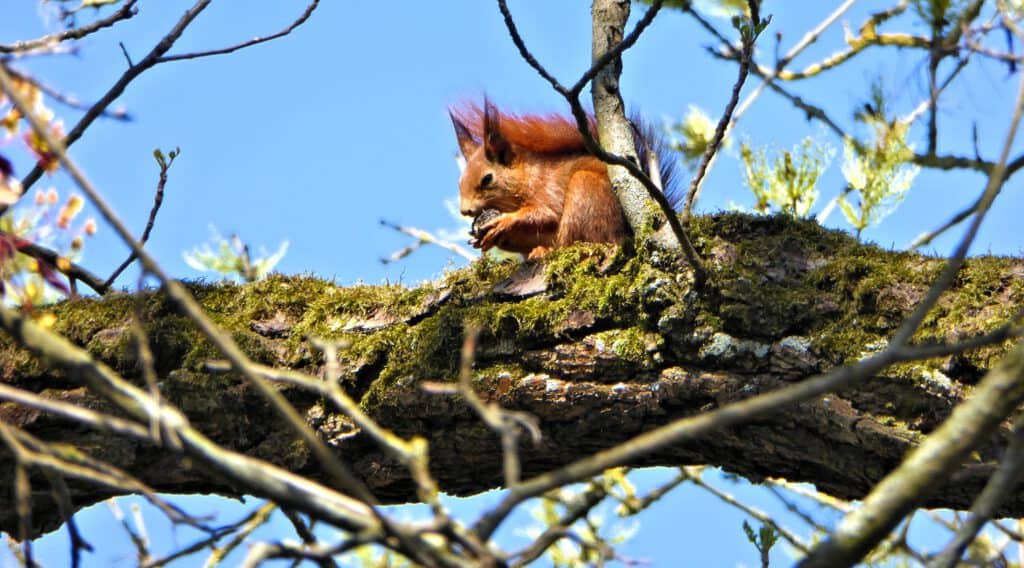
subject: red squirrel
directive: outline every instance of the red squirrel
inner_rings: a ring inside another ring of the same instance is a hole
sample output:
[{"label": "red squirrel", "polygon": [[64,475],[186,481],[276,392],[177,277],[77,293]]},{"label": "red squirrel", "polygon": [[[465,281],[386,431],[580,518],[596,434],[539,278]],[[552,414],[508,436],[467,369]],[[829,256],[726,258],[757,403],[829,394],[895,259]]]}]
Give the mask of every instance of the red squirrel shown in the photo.
[{"label": "red squirrel", "polygon": [[[485,98],[483,110],[474,104],[465,104],[449,111],[466,165],[459,183],[461,214],[474,217],[472,245],[485,251],[494,248],[521,254],[528,260],[538,259],[552,249],[564,247],[578,241],[621,244],[630,231],[608,177],[606,164],[587,151],[575,120],[561,115],[515,115],[501,112]],[[647,166],[650,151],[663,156],[664,143],[648,129],[634,127],[634,136],[641,164]],[[659,165],[661,181],[672,201],[678,201],[671,189],[672,165],[666,160]]]}]

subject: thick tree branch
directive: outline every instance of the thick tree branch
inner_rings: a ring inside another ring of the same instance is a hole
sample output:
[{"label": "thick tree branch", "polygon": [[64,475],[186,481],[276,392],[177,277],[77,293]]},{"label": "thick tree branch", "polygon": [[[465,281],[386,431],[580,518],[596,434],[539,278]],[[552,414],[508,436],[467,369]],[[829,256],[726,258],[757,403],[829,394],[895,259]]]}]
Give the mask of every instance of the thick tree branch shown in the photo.
[{"label": "thick tree branch", "polygon": [[[337,353],[341,385],[367,416],[405,440],[419,434],[430,444],[430,470],[442,491],[458,494],[474,493],[504,483],[500,441],[462,401],[422,390],[423,381],[456,381],[463,321],[483,324],[472,385],[483,401],[537,416],[543,436],[540,445],[523,444],[518,455],[524,480],[688,416],[695,420],[760,394],[778,391],[868,353],[918,304],[941,264],[937,259],[880,251],[806,223],[731,215],[711,219],[695,218],[694,226],[725,285],[717,299],[701,298],[668,268],[610,256],[601,247],[578,247],[556,254],[540,273],[542,295],[527,300],[516,296],[505,277],[517,278],[514,265],[483,264],[413,291],[395,287],[342,289],[316,279],[280,277],[250,285],[191,286],[191,290],[255,361],[312,375],[327,372],[303,337],[351,340],[351,348]],[[1007,333],[990,335],[963,354],[964,341],[991,331],[990,322],[1012,324],[1024,299],[1024,260],[974,258],[915,337],[922,355],[939,358],[875,371],[870,383],[803,402],[753,420],[741,413],[705,432],[625,458],[632,465],[715,464],[752,478],[771,476],[817,483],[819,488],[842,498],[861,497],[961,400],[973,382],[1004,354]],[[263,458],[321,480],[331,478],[292,433],[266,418],[270,408],[237,373],[212,364],[218,351],[160,294],[144,293],[138,298],[79,299],[57,306],[55,329],[139,386],[145,384],[129,323],[139,301],[164,404],[180,407],[193,426],[231,451]],[[235,489],[145,443],[91,429],[67,411],[21,396],[25,404],[0,403],[0,419],[43,439],[83,445],[160,491],[237,493]],[[384,502],[419,499],[411,473],[371,435],[323,397],[301,387],[297,377],[276,386],[308,424]],[[4,340],[0,346],[0,374],[9,387],[38,393],[34,396],[101,411],[110,406]],[[996,466],[1006,427],[925,503],[966,509]],[[51,499],[39,497],[33,502],[34,531],[54,526],[61,518]],[[69,482],[75,508],[109,496],[110,490]],[[0,470],[0,511],[13,511],[10,491],[12,470]],[[1017,493],[1004,502],[1000,514],[1024,512],[1024,494]],[[0,516],[0,526],[11,529],[14,517]]]}]

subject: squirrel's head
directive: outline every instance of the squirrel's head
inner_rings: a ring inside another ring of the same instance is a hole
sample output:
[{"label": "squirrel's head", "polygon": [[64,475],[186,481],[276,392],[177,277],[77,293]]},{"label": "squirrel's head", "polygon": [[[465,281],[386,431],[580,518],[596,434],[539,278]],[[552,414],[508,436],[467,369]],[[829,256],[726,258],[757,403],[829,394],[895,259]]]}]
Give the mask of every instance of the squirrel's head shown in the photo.
[{"label": "squirrel's head", "polygon": [[502,213],[518,209],[521,201],[519,197],[522,174],[521,168],[516,168],[518,155],[510,142],[501,134],[499,126],[500,115],[494,107],[485,100],[481,136],[475,136],[471,130],[454,112],[451,116],[460,148],[466,164],[459,182],[460,198],[460,210],[463,215],[474,217],[486,209],[496,209]]}]

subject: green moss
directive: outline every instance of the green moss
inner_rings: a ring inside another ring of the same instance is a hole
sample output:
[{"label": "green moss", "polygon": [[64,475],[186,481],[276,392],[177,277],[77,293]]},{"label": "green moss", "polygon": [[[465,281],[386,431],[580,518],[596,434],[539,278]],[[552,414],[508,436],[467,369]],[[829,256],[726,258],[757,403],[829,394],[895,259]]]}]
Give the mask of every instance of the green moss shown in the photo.
[{"label": "green moss", "polygon": [[634,327],[623,330],[613,330],[597,335],[611,350],[621,360],[643,367],[651,367],[651,353],[659,342],[656,336]]},{"label": "green moss", "polygon": [[[492,378],[503,369],[519,377],[525,372],[514,363],[516,353],[596,332],[617,357],[634,364],[649,365],[653,351],[668,347],[681,360],[697,355],[700,345],[681,340],[700,328],[766,344],[792,334],[810,338],[812,352],[830,356],[832,364],[855,359],[885,341],[942,269],[940,260],[861,245],[848,235],[793,218],[723,214],[693,219],[689,233],[712,274],[714,289],[692,291],[687,274],[673,254],[643,248],[632,255],[613,246],[582,244],[551,252],[543,261],[547,291],[530,299],[498,297],[490,290],[522,268],[521,263],[483,259],[416,289],[396,285],[340,287],[315,277],[277,275],[250,285],[187,283],[212,318],[258,361],[314,370],[318,361],[307,343],[310,337],[350,341],[350,348],[342,353],[343,363],[366,383],[365,405],[379,404],[398,380],[454,380],[466,323],[481,325],[480,366]],[[222,355],[157,291],[136,297],[117,295],[99,300],[73,300],[54,307],[57,330],[112,363],[127,376],[139,376],[128,323],[137,301],[162,374],[184,369],[182,376],[198,393],[222,383],[224,375],[207,375],[205,363]],[[1024,281],[1020,260],[989,258],[970,259],[957,281],[923,325],[917,339],[955,340],[988,331],[1005,323],[1024,301]],[[4,373],[43,372],[40,366],[8,343],[0,345]],[[253,330],[253,323],[277,318],[285,321],[286,339],[273,343]],[[969,363],[984,370],[1006,350],[998,344],[968,354]],[[891,380],[918,380],[922,370],[896,368]],[[373,333],[357,331],[359,322],[375,322]],[[678,324],[659,330],[656,322],[667,317]],[[451,294],[444,303],[436,301],[443,289]],[[593,324],[566,325],[573,318]],[[661,347],[659,331],[669,340]],[[929,370],[939,362],[925,362]]]}]

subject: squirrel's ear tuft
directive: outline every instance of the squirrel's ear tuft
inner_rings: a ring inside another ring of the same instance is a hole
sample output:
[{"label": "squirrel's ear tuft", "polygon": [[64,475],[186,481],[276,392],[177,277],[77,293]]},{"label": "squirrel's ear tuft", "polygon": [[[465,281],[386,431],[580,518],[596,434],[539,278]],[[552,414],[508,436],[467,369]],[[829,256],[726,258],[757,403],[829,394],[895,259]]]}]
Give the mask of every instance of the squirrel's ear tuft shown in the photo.
[{"label": "squirrel's ear tuft", "polygon": [[500,131],[500,112],[485,96],[484,105],[483,129],[484,133],[484,146],[486,158],[490,161],[504,165],[510,165],[514,158],[514,154],[511,145]]},{"label": "squirrel's ear tuft", "polygon": [[464,158],[468,159],[471,154],[480,146],[479,142],[475,140],[469,128],[459,119],[454,111],[449,112],[455,131],[460,150]]}]

